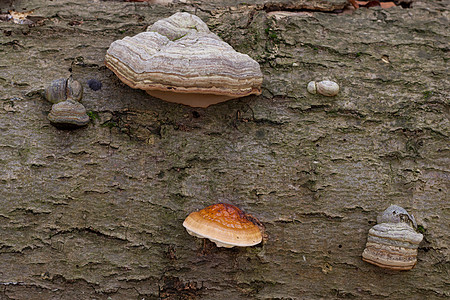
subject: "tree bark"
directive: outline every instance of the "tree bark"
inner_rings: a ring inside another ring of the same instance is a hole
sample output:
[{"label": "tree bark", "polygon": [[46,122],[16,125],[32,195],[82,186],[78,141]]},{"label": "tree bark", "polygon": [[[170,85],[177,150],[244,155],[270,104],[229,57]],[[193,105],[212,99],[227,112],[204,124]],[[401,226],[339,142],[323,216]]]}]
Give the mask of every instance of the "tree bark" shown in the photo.
[{"label": "tree bark", "polygon": [[[33,11],[31,25],[0,21],[0,299],[333,299],[337,298],[374,299],[436,299],[449,297],[449,100],[448,93],[449,1],[416,1],[408,8],[346,10],[329,13],[290,8],[273,11],[257,0],[226,5],[226,1],[179,1],[168,5],[106,1],[34,0],[0,4],[3,15],[10,9]],[[124,85],[102,64],[107,47],[115,40],[144,31],[147,26],[180,10],[196,14],[207,23],[210,29],[237,50],[259,61],[264,75],[263,94],[229,101],[203,109],[164,102]],[[425,235],[419,249],[417,267],[407,272],[388,271],[361,261],[368,231],[376,222],[376,215],[392,204],[401,205],[415,216]],[[260,220],[266,226],[267,241],[257,247],[224,249],[188,235],[181,224],[188,213],[218,202],[232,203]],[[53,80],[71,75],[84,84],[83,102],[92,119],[86,128],[71,131],[55,129],[46,118],[51,106],[42,96],[43,89]],[[340,93],[334,98],[308,94],[305,87],[310,80],[332,79],[341,85]],[[102,89],[94,91],[85,83],[91,78],[102,82]]]}]

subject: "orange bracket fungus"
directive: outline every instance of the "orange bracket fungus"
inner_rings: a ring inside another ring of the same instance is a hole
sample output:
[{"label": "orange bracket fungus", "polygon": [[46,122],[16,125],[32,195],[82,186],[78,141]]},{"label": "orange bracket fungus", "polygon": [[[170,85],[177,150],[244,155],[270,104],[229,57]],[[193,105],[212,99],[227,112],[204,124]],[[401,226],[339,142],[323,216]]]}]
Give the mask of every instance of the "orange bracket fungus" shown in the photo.
[{"label": "orange bracket fungus", "polygon": [[223,203],[219,203],[205,208],[197,212],[191,213],[185,220],[183,224],[189,234],[201,238],[207,238],[213,242],[219,247],[231,248],[235,246],[245,247],[259,244],[262,240],[262,233],[260,229],[254,222],[257,222],[254,217],[246,214],[241,210],[235,206]]},{"label": "orange bracket fungus", "polygon": [[179,12],[168,18],[160,20],[148,27],[145,32],[113,42],[110,46],[105,57],[105,65],[115,73],[121,81],[133,88],[145,90],[149,95],[171,102],[179,103],[195,107],[204,107],[231,99],[261,93],[262,75],[259,64],[247,55],[235,51],[232,47],[210,31],[205,23],[199,17],[183,12]]}]

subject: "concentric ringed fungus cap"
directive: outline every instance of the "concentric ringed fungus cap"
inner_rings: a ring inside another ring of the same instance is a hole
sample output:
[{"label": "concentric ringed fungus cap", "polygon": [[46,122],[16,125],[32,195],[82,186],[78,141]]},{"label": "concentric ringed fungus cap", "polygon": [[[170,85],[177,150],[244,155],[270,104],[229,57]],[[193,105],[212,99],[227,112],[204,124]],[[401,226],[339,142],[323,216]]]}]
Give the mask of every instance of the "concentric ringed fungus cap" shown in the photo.
[{"label": "concentric ringed fungus cap", "polygon": [[262,75],[259,64],[247,55],[236,52],[232,47],[210,31],[205,23],[198,17],[185,13],[176,13],[172,17],[158,21],[141,34],[113,42],[107,52],[105,59],[106,66],[114,72],[123,82],[131,87],[144,90],[152,96],[168,101],[196,107],[204,107],[231,99],[261,93]]},{"label": "concentric ringed fungus cap", "polygon": [[88,124],[90,120],[85,108],[82,104],[77,101],[73,100],[71,97],[66,100],[55,104],[53,104],[50,112],[47,116],[51,124],[58,128],[63,129],[72,129],[84,126]]},{"label": "concentric ringed fungus cap", "polygon": [[262,240],[262,233],[258,226],[252,222],[253,217],[249,217],[240,209],[232,205],[223,203],[219,203],[205,208],[197,212],[191,213],[185,220],[183,224],[189,234],[201,238],[208,238],[219,247],[231,248],[235,246],[245,247],[259,244]]},{"label": "concentric ringed fungus cap", "polygon": [[391,205],[377,217],[378,224],[372,227],[369,231],[366,246],[362,254],[362,260],[382,268],[394,270],[411,270],[417,263],[418,248],[423,238],[422,234],[415,231],[417,224],[412,214],[410,214],[402,207],[395,205]]},{"label": "concentric ringed fungus cap", "polygon": [[147,28],[147,31],[156,32],[166,37],[172,41],[179,39],[182,37],[192,33],[211,33],[209,29],[205,23],[201,19],[195,15],[190,14],[185,12],[178,12],[168,18],[163,19],[156,22],[152,25]]}]

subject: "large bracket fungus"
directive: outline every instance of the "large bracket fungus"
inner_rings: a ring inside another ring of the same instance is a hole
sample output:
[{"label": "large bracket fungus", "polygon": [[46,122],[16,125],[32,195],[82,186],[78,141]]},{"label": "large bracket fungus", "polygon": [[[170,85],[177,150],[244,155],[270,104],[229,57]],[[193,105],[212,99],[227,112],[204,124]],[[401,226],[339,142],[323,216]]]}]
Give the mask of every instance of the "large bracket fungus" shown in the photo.
[{"label": "large bracket fungus", "polygon": [[105,59],[106,66],[110,69],[125,83],[133,88],[142,89],[153,96],[168,101],[196,107],[204,107],[231,99],[261,93],[262,75],[259,64],[247,55],[236,52],[232,47],[210,31],[205,23],[197,16],[186,13],[176,13],[170,17],[156,22],[145,31],[133,37],[129,37],[113,42],[107,52]]}]

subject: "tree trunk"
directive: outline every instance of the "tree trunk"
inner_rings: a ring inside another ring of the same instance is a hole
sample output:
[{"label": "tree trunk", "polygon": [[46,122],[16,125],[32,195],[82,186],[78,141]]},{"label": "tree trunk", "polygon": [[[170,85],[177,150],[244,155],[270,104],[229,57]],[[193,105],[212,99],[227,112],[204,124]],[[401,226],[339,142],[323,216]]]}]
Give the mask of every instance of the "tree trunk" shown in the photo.
[{"label": "tree trunk", "polygon": [[[187,1],[176,1],[166,6],[158,4],[83,0],[34,0],[0,4],[3,15],[10,9],[34,11],[29,17],[33,24],[14,24],[11,20],[0,23],[0,299],[331,299],[340,298],[371,299],[433,299],[449,297],[449,96],[448,64],[449,30],[449,1],[416,1],[409,7],[377,8],[322,12],[281,3],[268,9],[261,1],[229,1]],[[108,46],[115,40],[144,31],[149,24],[182,10],[198,15],[217,34],[237,50],[259,61],[264,75],[263,94],[224,102],[204,109],[164,102],[124,85],[102,63]],[[403,272],[387,271],[360,260],[369,229],[376,223],[376,215],[392,204],[401,205],[415,216],[424,233],[415,269]],[[191,212],[218,202],[232,203],[260,220],[266,226],[267,240],[261,245],[247,248],[219,249],[212,243],[188,235],[181,222]],[[83,102],[92,120],[87,127],[71,131],[55,129],[46,117],[52,105],[42,97],[42,90],[53,80],[71,75],[85,86]],[[308,94],[305,87],[310,80],[332,79],[340,84],[341,91],[335,98]],[[102,89],[94,91],[85,83],[91,78],[102,82]]]}]

